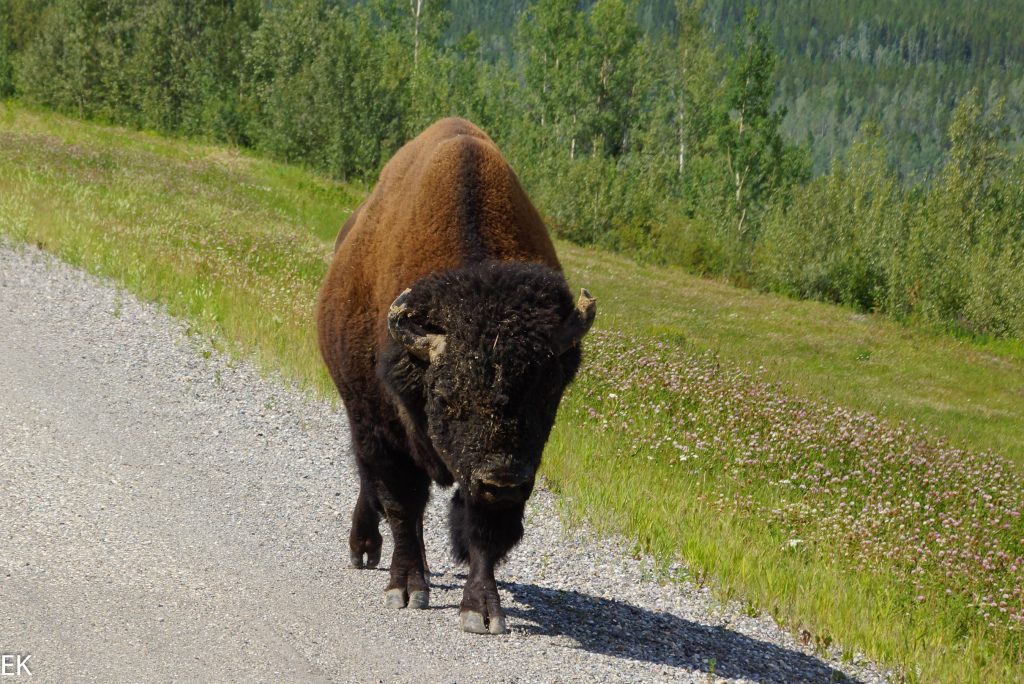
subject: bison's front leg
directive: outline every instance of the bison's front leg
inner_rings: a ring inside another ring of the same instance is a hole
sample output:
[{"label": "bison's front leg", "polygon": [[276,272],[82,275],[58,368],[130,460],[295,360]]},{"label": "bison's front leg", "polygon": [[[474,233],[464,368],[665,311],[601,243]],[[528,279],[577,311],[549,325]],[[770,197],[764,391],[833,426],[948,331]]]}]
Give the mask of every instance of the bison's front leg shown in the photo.
[{"label": "bison's front leg", "polygon": [[428,573],[422,531],[424,510],[429,494],[429,481],[424,473],[410,470],[400,486],[392,486],[382,501],[388,523],[391,528],[394,544],[389,581],[385,594],[385,606],[391,608],[427,608],[429,604],[429,586],[427,582]]},{"label": "bison's front leg", "polygon": [[460,609],[460,624],[464,631],[482,634],[501,634],[507,631],[504,611],[501,607],[494,574],[495,567],[521,538],[523,533],[522,521],[524,504],[517,504],[506,508],[494,509],[475,505],[467,501],[461,491],[456,491],[451,502],[450,517],[452,549],[457,561],[469,564],[469,572]]},{"label": "bison's front leg", "polygon": [[377,528],[382,513],[391,529],[394,544],[389,581],[385,590],[385,606],[391,608],[427,608],[429,604],[428,574],[422,531],[424,510],[429,498],[430,478],[402,451],[393,447],[373,433],[354,426],[357,464],[360,472],[361,488],[354,513],[350,540],[351,562],[354,567],[374,567],[380,558],[381,538]]},{"label": "bison's front leg", "polygon": [[429,604],[429,586],[426,580],[427,574],[422,549],[417,541],[416,524],[410,526],[403,520],[390,520],[395,542],[395,549],[391,565],[389,582],[385,594],[385,606],[389,608],[427,608]]}]

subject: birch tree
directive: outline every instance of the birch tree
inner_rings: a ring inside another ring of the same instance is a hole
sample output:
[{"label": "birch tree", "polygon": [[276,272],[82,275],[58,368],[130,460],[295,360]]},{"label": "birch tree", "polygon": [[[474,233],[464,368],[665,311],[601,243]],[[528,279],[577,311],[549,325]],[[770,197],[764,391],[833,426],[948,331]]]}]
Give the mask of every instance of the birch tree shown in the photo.
[{"label": "birch tree", "polygon": [[586,117],[584,129],[588,136],[588,151],[618,157],[628,152],[630,132],[644,103],[638,95],[644,91],[644,83],[650,71],[644,69],[645,46],[641,30],[636,20],[634,3],[623,0],[599,0],[592,8],[587,19],[587,39],[582,46],[585,50],[581,76],[586,90],[586,99],[582,112]]},{"label": "birch tree", "polygon": [[784,110],[772,110],[776,56],[770,45],[766,31],[758,25],[756,11],[752,10],[747,13],[743,50],[724,82],[724,111],[718,136],[727,171],[734,237],[738,244],[750,244],[756,237],[757,221],[770,197],[787,182],[788,168],[786,151],[780,131]]},{"label": "birch tree", "polygon": [[517,47],[522,65],[527,92],[526,113],[538,129],[534,146],[538,148],[548,146],[546,139],[559,149],[561,154],[570,159],[575,158],[578,138],[578,106],[582,90],[579,76],[581,40],[584,30],[582,16],[576,9],[576,0],[540,0],[521,15],[517,35]]}]

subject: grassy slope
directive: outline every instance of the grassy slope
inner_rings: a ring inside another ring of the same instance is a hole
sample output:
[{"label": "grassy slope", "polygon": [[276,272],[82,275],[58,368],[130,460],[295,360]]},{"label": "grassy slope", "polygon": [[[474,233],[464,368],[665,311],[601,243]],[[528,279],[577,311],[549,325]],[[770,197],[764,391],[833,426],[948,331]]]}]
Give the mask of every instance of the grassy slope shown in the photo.
[{"label": "grassy slope", "polygon": [[[666,560],[681,552],[696,572],[795,626],[807,626],[825,644],[832,637],[932,679],[959,681],[1018,678],[1019,638],[978,624],[961,599],[914,602],[919,591],[931,596],[945,588],[939,566],[927,569],[926,581],[913,580],[894,556],[903,538],[884,530],[872,536],[894,561],[882,564],[857,540],[838,542],[829,524],[849,524],[827,508],[835,498],[828,490],[780,492],[780,483],[844,439],[831,431],[807,439],[822,442],[813,454],[803,441],[767,445],[782,460],[761,464],[734,460],[749,437],[806,411],[804,406],[774,414],[778,403],[757,378],[719,376],[716,364],[698,360],[692,351],[713,347],[728,365],[758,364],[801,394],[895,418],[910,418],[975,449],[993,448],[1024,460],[1024,357],[1018,346],[986,347],[915,331],[824,305],[765,296],[686,276],[676,270],[638,267],[622,258],[562,244],[559,248],[572,280],[597,292],[600,310],[590,367],[568,396],[547,455],[547,474],[578,512],[610,530],[623,531]],[[133,291],[164,304],[231,351],[251,356],[264,366],[331,395],[312,337],[311,306],[336,230],[366,190],[334,184],[298,169],[253,158],[243,153],[85,124],[16,107],[0,109],[0,232],[41,245],[75,264],[117,278]],[[682,465],[664,436],[698,447],[720,433],[727,442]],[[826,458],[834,469],[845,461],[868,462],[875,454],[848,444]],[[917,474],[894,472],[890,480],[925,501],[930,491]],[[681,376],[700,380],[667,392],[658,371],[679,362]],[[1014,578],[1003,571],[952,587],[962,594]],[[640,381],[613,377],[649,357],[659,359]],[[967,506],[984,463],[957,487],[963,492],[951,505]],[[865,480],[859,495],[866,501],[889,480]],[[809,502],[822,508],[814,517],[792,513]],[[808,540],[797,554],[785,549],[794,536]],[[1000,540],[1024,534],[1012,521]],[[910,527],[928,527],[931,518],[907,518]],[[753,417],[737,427],[730,422],[739,413]],[[738,408],[728,397],[750,391]],[[627,358],[631,348],[644,352],[634,360]],[[944,456],[932,448],[921,459]],[[594,430],[595,419],[611,426]]]},{"label": "grassy slope", "polygon": [[673,340],[681,337],[696,347],[715,350],[727,361],[764,366],[770,375],[791,385],[804,394],[895,419],[914,421],[974,450],[993,450],[1024,465],[1024,346],[1014,342],[988,346],[939,334],[909,328],[881,317],[862,315],[841,307],[762,294],[691,276],[677,269],[639,266],[622,256],[564,244],[559,249],[572,281],[588,286],[599,297],[600,327]]}]

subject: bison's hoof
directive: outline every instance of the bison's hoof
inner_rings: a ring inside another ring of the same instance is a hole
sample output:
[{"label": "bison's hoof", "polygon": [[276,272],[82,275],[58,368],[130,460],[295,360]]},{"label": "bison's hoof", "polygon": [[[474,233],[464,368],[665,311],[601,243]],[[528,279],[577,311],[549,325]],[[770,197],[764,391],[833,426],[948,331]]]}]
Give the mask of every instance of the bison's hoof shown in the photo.
[{"label": "bison's hoof", "polygon": [[363,552],[350,552],[350,564],[352,568],[361,569],[365,568],[370,569],[376,568],[379,563],[381,554],[379,550],[365,553],[366,558],[364,563]]},{"label": "bison's hoof", "polygon": [[504,615],[500,615],[496,617],[490,617],[488,623],[488,629],[490,633],[495,635],[508,633],[507,632],[506,620]]},{"label": "bison's hoof", "polygon": [[394,608],[398,609],[406,607],[406,592],[402,589],[396,588],[387,590],[385,594],[385,599],[384,603],[386,608]]},{"label": "bison's hoof", "polygon": [[426,609],[429,605],[429,592],[426,590],[417,590],[410,593],[407,607],[413,609]]},{"label": "bison's hoof", "polygon": [[484,616],[480,613],[473,611],[465,611],[460,614],[460,622],[462,630],[467,632],[479,634],[503,634],[507,632],[505,617],[502,615],[491,617],[485,621]]},{"label": "bison's hoof", "polygon": [[484,634],[488,633],[487,629],[485,625],[483,616],[479,613],[470,611],[460,613],[460,621],[462,630],[467,632],[479,634]]}]

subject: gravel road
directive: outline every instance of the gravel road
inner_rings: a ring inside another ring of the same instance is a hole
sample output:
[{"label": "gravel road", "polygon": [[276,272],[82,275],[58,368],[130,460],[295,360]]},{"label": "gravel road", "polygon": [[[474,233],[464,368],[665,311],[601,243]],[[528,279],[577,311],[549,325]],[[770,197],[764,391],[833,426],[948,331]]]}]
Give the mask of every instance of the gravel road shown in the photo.
[{"label": "gravel road", "polygon": [[[26,654],[34,681],[439,682],[761,682],[886,681],[883,671],[872,666],[818,658],[766,618],[752,618],[691,585],[661,586],[653,581],[650,561],[631,559],[625,543],[562,527],[551,494],[540,490],[528,506],[526,538],[498,574],[511,634],[479,637],[458,631],[457,611],[463,575],[448,557],[444,524],[445,492],[436,492],[426,520],[433,589],[429,611],[385,610],[381,604],[387,570],[351,570],[347,566],[347,524],[356,489],[345,420],[339,409],[258,374],[252,367],[212,352],[163,311],[35,250],[0,245],[0,654]],[[385,532],[384,564],[391,557]]]}]

